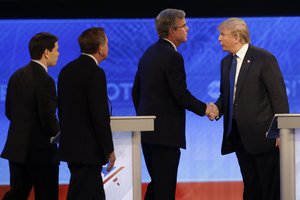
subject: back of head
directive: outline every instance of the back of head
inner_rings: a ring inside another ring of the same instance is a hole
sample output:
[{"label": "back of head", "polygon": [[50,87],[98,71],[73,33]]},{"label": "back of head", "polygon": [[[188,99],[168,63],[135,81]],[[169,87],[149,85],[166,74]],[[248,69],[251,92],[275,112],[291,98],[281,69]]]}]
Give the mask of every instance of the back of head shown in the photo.
[{"label": "back of head", "polygon": [[54,35],[50,33],[46,32],[42,32],[38,33],[32,37],[29,43],[29,51],[31,59],[38,60],[39,60],[43,57],[42,56],[46,49],[50,51],[52,51],[55,46],[55,44],[58,40],[58,38]]},{"label": "back of head", "polygon": [[94,28],[90,28],[82,32],[83,33],[79,36],[78,40],[80,47],[82,53],[93,54],[97,52],[99,47],[99,45],[104,45],[107,39],[105,33],[104,28],[98,27],[92,27]]},{"label": "back of head", "polygon": [[233,36],[239,37],[241,44],[249,43],[250,41],[250,39],[248,27],[246,23],[243,19],[237,18],[229,18],[225,20],[218,26],[218,30],[220,31],[223,29],[229,30]]},{"label": "back of head", "polygon": [[170,27],[171,28],[175,28],[176,26],[176,20],[185,18],[185,12],[182,10],[169,8],[164,10],[159,13],[155,20],[156,30],[160,38],[165,38],[168,36]]}]

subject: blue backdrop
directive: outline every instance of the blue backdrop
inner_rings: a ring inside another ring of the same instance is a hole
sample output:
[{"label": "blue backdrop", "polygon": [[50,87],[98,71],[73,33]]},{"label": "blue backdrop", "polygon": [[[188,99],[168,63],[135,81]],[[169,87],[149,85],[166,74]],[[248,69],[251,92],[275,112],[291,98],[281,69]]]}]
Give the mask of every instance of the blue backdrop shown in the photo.
[{"label": "blue backdrop", "polygon": [[[15,70],[25,65],[29,62],[28,42],[32,36],[38,32],[47,31],[59,36],[59,48],[60,56],[57,65],[49,69],[49,74],[56,80],[61,69],[65,64],[79,56],[80,52],[77,42],[77,38],[82,31],[93,26],[101,26],[105,28],[109,41],[109,57],[100,64],[105,71],[107,76],[109,97],[112,102],[114,116],[126,115],[125,116],[135,115],[131,97],[131,89],[137,66],[138,60],[146,48],[158,39],[154,25],[154,19],[104,19],[66,20],[58,19],[56,20],[0,20],[0,143],[0,151],[2,151],[6,138],[9,123],[4,114],[4,107],[7,83],[10,76]],[[222,120],[213,123],[205,117],[200,117],[187,111],[187,149],[183,150],[179,168],[178,181],[184,182],[189,181],[193,182],[241,180],[239,169],[234,155],[221,156],[220,151],[222,132]],[[189,29],[187,42],[181,45],[178,49],[185,59],[188,87],[193,94],[204,102],[215,101],[219,94],[220,61],[226,54],[222,49],[218,41],[218,35],[217,26],[224,18],[187,18],[187,24]],[[249,24],[251,44],[265,48],[274,54],[277,58],[286,82],[291,114],[300,112],[299,96],[300,88],[300,55],[300,17],[254,17],[244,19]],[[9,184],[8,161],[0,158],[0,184]],[[60,172],[60,183],[69,183],[69,172],[65,163],[61,163]],[[148,182],[149,178],[143,160],[142,165],[142,174],[143,182]]]}]

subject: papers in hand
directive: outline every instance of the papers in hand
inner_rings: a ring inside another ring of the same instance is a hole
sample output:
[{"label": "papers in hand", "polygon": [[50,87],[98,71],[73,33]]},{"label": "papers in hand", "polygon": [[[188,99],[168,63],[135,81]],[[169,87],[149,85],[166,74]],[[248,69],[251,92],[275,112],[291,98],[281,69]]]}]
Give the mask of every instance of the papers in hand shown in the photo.
[{"label": "papers in hand", "polygon": [[52,144],[53,143],[58,144],[59,143],[60,135],[60,130],[56,135],[50,138],[50,143]]}]

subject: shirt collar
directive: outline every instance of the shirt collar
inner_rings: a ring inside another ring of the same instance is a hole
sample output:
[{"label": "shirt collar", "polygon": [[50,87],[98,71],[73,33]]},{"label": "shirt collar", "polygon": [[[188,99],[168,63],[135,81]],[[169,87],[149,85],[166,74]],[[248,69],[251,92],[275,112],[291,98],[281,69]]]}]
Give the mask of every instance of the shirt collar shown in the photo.
[{"label": "shirt collar", "polygon": [[34,60],[32,59],[33,62],[37,63],[42,66],[45,70],[47,73],[48,71],[48,67],[44,64],[38,60]]},{"label": "shirt collar", "polygon": [[238,57],[239,58],[243,60],[245,56],[249,46],[249,43],[247,43],[242,46],[242,47],[236,54]]},{"label": "shirt collar", "polygon": [[98,65],[98,62],[95,57],[90,54],[84,53],[80,53],[83,55],[89,56],[90,57],[94,60],[97,65]]},{"label": "shirt collar", "polygon": [[177,48],[175,44],[169,40],[165,38],[162,38],[165,40],[169,42],[169,44],[170,42],[172,46],[173,46],[176,51],[177,51]]}]

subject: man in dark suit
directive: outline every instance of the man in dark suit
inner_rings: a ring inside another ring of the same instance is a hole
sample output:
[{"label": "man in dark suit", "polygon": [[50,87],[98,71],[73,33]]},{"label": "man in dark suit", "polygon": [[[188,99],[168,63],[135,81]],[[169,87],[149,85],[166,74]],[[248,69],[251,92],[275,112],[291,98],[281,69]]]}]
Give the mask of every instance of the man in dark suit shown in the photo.
[{"label": "man in dark suit", "polygon": [[183,58],[177,51],[177,47],[182,43],[187,41],[188,26],[186,25],[185,12],[181,10],[173,9],[166,9],[159,13],[155,22],[159,40],[147,49],[139,61],[137,73],[136,73],[132,92],[132,96],[137,115],[156,115],[154,132],[148,133],[142,133],[142,148],[145,161],[151,180],[147,188],[145,199],[150,200],[174,200],[176,190],[177,174],[180,157],[180,148],[186,149],[185,130],[185,110],[187,109],[201,116],[206,115],[207,105],[193,96],[187,88],[185,71]]},{"label": "man in dark suit", "polygon": [[[276,59],[271,53],[263,49],[250,45],[250,41],[248,28],[246,24],[242,19],[236,18],[229,18],[221,23],[218,28],[220,32],[219,40],[223,50],[230,53],[222,59],[221,66],[220,96],[216,102],[220,115],[224,115],[224,130],[221,154],[226,154],[235,152],[239,163],[244,185],[244,192],[243,196],[245,200],[280,200],[279,154],[279,139],[266,139],[266,133],[273,117],[275,113],[288,113],[289,109],[288,102],[284,80]],[[232,88],[230,88],[230,82],[232,82]]]},{"label": "man in dark suit", "polygon": [[1,157],[9,160],[10,178],[10,190],[4,195],[4,200],[14,199],[23,200],[27,199],[33,185],[36,200],[58,200],[58,168],[59,162],[57,158],[57,145],[50,143],[50,138],[57,134],[59,130],[59,125],[56,116],[56,110],[57,102],[55,82],[47,73],[48,67],[56,65],[59,56],[58,47],[58,38],[50,33],[39,33],[32,37],[29,43],[29,50],[32,61],[26,66],[19,69],[10,77],[7,89],[6,100],[6,115],[10,122],[7,139]]},{"label": "man in dark suit", "polygon": [[79,36],[78,40],[82,54],[76,59],[65,66],[60,72],[58,82],[58,112],[61,128],[60,144],[59,148],[60,160],[67,162],[71,175],[67,199],[70,200],[105,200],[105,195],[101,173],[102,166],[109,161],[108,172],[114,166],[115,158],[110,121],[110,117],[108,105],[107,86],[105,72],[97,65],[108,56],[108,40],[103,28],[94,27],[86,30]]}]

